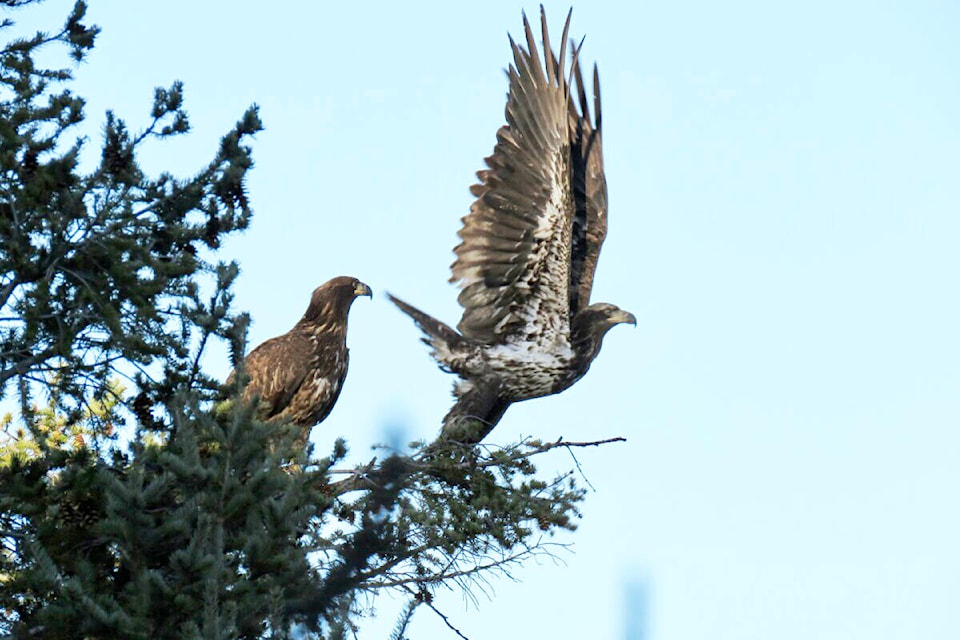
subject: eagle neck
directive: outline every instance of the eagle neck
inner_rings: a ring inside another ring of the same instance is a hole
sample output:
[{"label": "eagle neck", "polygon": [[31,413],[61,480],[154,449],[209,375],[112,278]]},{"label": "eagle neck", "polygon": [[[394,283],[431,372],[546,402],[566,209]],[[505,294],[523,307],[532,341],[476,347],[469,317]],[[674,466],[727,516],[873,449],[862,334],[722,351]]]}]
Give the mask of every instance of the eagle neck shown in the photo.
[{"label": "eagle neck", "polygon": [[313,330],[318,327],[329,326],[345,325],[347,319],[350,303],[343,304],[338,300],[334,299],[318,303],[313,300],[305,313],[298,323],[299,326]]},{"label": "eagle neck", "polygon": [[590,364],[597,356],[602,345],[602,341],[607,328],[598,323],[593,321],[592,315],[577,314],[571,324],[571,344],[577,355],[577,367],[582,369],[580,375],[586,372]]}]

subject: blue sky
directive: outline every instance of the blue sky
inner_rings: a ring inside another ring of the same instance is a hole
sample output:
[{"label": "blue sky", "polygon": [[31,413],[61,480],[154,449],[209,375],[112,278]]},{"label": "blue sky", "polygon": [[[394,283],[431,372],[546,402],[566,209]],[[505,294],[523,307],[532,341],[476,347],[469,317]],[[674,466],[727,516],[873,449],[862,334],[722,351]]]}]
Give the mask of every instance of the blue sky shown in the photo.
[{"label": "blue sky", "polygon": [[[956,506],[960,475],[960,304],[957,296],[960,167],[960,5],[947,2],[586,2],[574,7],[572,34],[586,37],[583,60],[600,63],[611,227],[598,268],[593,299],[613,302],[637,314],[638,328],[615,328],[587,377],[562,395],[515,405],[489,439],[506,444],[524,435],[579,440],[623,435],[629,442],[577,454],[592,486],[579,532],[557,540],[574,545],[557,563],[532,563],[491,584],[492,598],[473,606],[457,592],[440,592],[437,604],[469,638],[588,638],[599,640],[899,639],[960,637],[960,517]],[[251,230],[224,248],[243,268],[236,301],[253,316],[252,344],[286,331],[301,316],[313,287],[336,274],[356,275],[374,287],[375,298],[357,302],[350,318],[351,371],[337,408],[312,437],[321,452],[345,435],[358,462],[393,429],[409,439],[432,437],[449,403],[451,378],[434,367],[414,328],[381,294],[387,289],[452,324],[459,318],[455,288],[446,283],[460,219],[472,201],[468,191],[503,119],[509,32],[520,34],[520,8],[535,16],[537,5],[516,2],[355,4],[169,1],[149,12],[139,3],[94,0],[89,14],[105,31],[76,85],[97,127],[110,107],[136,128],[145,125],[154,87],[183,79],[194,133],[146,154],[145,167],[190,174],[211,157],[219,137],[250,103],[259,103],[266,130],[257,138],[249,191],[257,213]],[[410,630],[411,639],[452,637],[439,619],[423,610]],[[396,604],[384,600],[360,638],[383,638],[392,625]],[[22,12],[26,22],[64,13],[70,2],[50,0],[44,9]],[[568,4],[547,3],[552,30],[557,39]],[[543,469],[569,470],[574,463],[563,453],[543,461]],[[227,373],[226,359],[210,361],[211,370]]]}]

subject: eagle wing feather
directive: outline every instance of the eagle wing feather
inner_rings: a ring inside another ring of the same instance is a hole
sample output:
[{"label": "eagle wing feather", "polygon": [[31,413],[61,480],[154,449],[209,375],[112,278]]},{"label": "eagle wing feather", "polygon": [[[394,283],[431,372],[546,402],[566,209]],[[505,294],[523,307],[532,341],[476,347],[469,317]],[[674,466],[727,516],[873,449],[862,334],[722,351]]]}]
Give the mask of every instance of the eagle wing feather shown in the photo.
[{"label": "eagle wing feather", "polygon": [[607,233],[607,189],[603,164],[601,138],[601,106],[598,71],[595,65],[593,71],[594,120],[591,120],[584,79],[579,61],[574,57],[573,74],[578,96],[579,112],[574,101],[569,101],[572,148],[573,190],[576,212],[573,219],[570,283],[570,317],[589,305],[594,275],[602,244]]},{"label": "eagle wing feather", "polygon": [[263,418],[271,418],[283,411],[289,405],[310,372],[310,360],[304,355],[310,353],[312,346],[307,337],[295,331],[266,341],[250,352],[245,361],[245,369],[250,378],[246,391],[246,395],[259,394],[261,406],[265,408]]},{"label": "eagle wing feather", "polygon": [[[507,124],[499,129],[493,154],[486,159],[487,168],[476,173],[480,182],[470,190],[477,197],[459,232],[461,242],[456,248],[451,281],[460,283],[461,291],[458,299],[464,310],[458,329],[467,338],[490,344],[529,340],[546,329],[560,331],[566,337],[569,331],[571,226],[574,211],[568,114],[569,88],[558,62],[549,48],[549,39],[544,42],[546,71],[538,53],[529,23],[524,15],[526,48],[510,40],[515,62],[508,68],[509,90],[505,113]],[[569,15],[563,32],[565,41],[570,19]]]}]

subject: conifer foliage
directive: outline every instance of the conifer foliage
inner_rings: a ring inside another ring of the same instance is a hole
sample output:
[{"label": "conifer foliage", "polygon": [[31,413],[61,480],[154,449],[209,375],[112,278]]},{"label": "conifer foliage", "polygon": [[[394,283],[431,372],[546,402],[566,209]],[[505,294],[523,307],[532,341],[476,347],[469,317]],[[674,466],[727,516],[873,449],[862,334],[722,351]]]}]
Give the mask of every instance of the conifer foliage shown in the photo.
[{"label": "conifer foliage", "polygon": [[[555,448],[598,444],[526,441],[502,449],[417,442],[409,455],[388,454],[360,468],[342,468],[347,445],[340,440],[327,457],[315,458],[294,445],[299,432],[288,425],[261,422],[242,400],[243,374],[226,389],[202,370],[202,357],[212,340],[227,341],[236,366],[242,367],[246,318],[230,308],[237,265],[218,260],[221,239],[248,227],[252,213],[243,181],[252,166],[251,138],[262,128],[254,106],[221,139],[212,159],[188,178],[146,174],[137,162],[140,149],[189,132],[182,84],[156,89],[146,128],[135,131],[117,114],[107,112],[99,140],[83,137],[84,99],[70,92],[71,68],[44,68],[37,54],[59,48],[79,63],[92,51],[99,28],[85,24],[86,3],[78,0],[60,30],[16,38],[12,16],[41,0],[2,0],[0,71],[0,399],[20,410],[0,421],[0,635],[17,638],[352,638],[379,591],[390,590],[409,600],[394,636],[400,639],[415,609],[436,609],[432,594],[441,587],[473,588],[529,556],[551,551],[542,535],[572,527],[583,492],[569,475],[540,480],[530,458]],[[92,155],[97,161],[82,171],[83,160]]]}]

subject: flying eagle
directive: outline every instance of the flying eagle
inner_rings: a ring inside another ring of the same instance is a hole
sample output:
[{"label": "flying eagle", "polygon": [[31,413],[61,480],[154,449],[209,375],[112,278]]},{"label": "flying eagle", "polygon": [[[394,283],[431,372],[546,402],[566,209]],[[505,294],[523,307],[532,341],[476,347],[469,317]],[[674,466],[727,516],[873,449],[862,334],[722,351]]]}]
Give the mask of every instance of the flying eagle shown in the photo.
[{"label": "flying eagle", "polygon": [[582,378],[598,354],[606,331],[618,323],[636,324],[635,316],[609,303],[589,303],[595,268],[607,228],[607,193],[602,161],[600,93],[597,68],[593,72],[593,116],[592,120],[576,46],[572,45],[571,77],[576,89],[573,93],[563,62],[570,22],[568,13],[558,59],[550,47],[544,10],[541,5],[544,62],[540,58],[528,20],[523,16],[527,48],[510,40],[515,63],[508,68],[509,90],[505,112],[507,124],[499,129],[493,154],[485,160],[487,168],[476,173],[480,182],[470,189],[476,200],[462,222],[451,279],[461,287],[458,299],[464,311],[456,330],[389,294],[391,300],[417,323],[441,368],[460,377],[454,388],[456,403],[444,420],[444,433],[457,440],[474,443],[486,436],[511,403],[561,392]]},{"label": "flying eagle", "polygon": [[[249,380],[244,390],[244,400],[250,401],[255,397],[259,397],[258,416],[261,420],[285,419],[304,429],[299,444],[305,445],[312,427],[325,419],[336,402],[348,370],[348,350],[346,344],[348,311],[357,296],[373,296],[370,287],[353,277],[341,276],[330,280],[313,291],[309,305],[303,316],[289,332],[265,341],[250,352],[244,360],[243,369]],[[226,384],[232,383],[235,374],[231,374]]]}]

